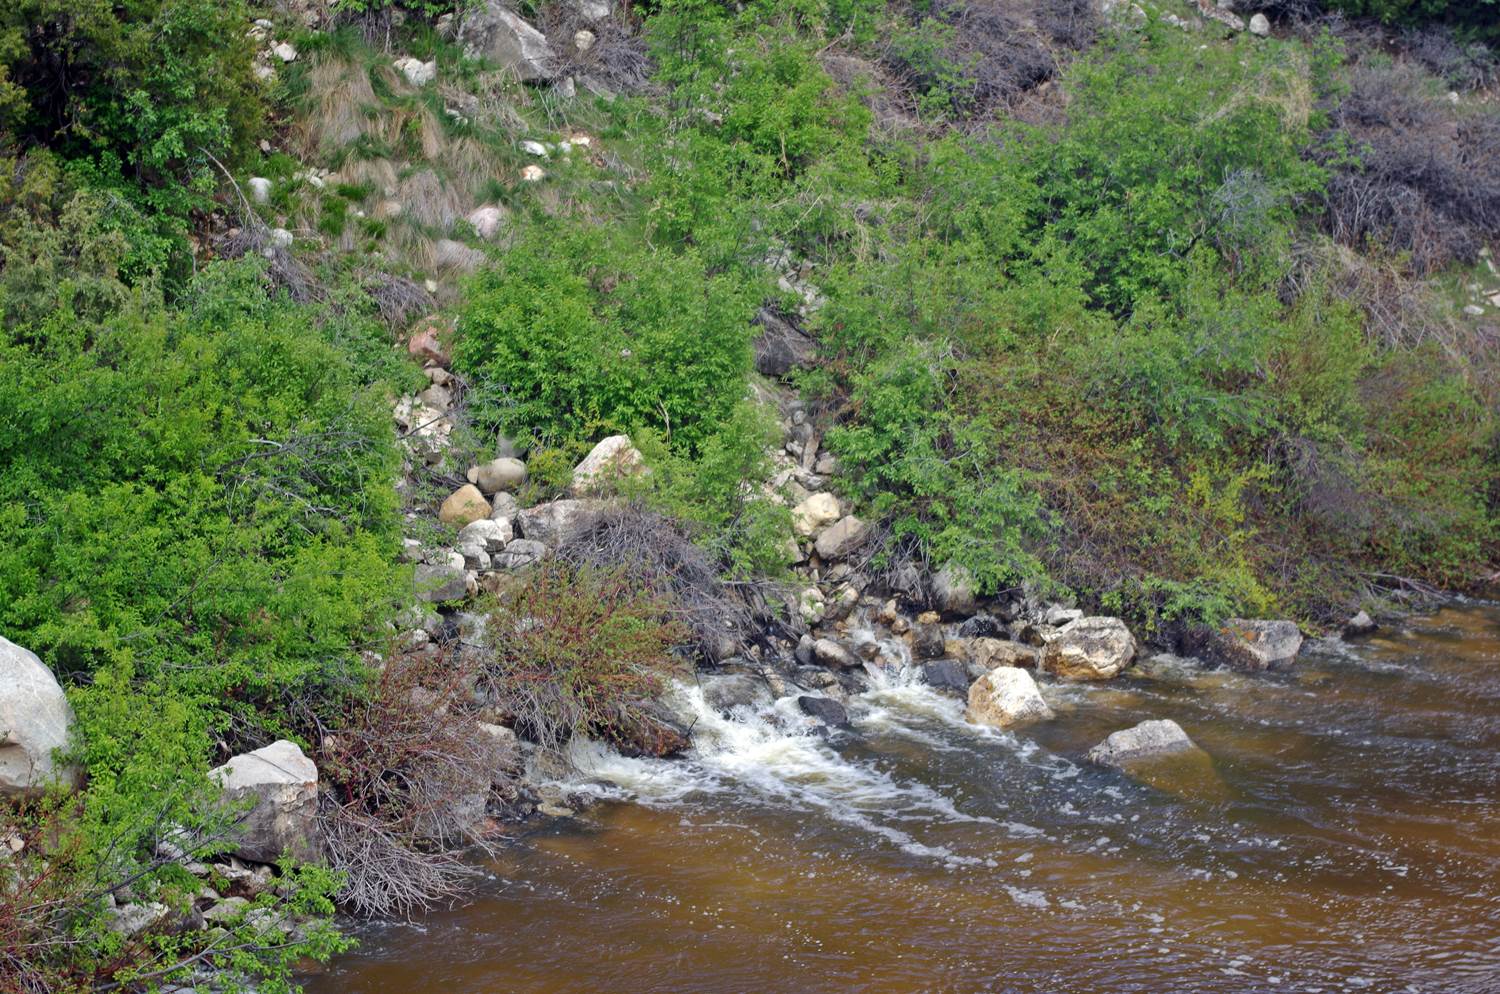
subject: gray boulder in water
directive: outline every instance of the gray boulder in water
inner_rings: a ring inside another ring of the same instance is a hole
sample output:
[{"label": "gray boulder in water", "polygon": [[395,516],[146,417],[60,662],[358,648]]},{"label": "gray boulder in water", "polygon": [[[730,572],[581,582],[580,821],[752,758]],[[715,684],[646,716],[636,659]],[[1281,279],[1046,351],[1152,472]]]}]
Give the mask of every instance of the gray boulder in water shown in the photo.
[{"label": "gray boulder in water", "polygon": [[826,697],[807,695],[802,695],[797,698],[798,708],[804,713],[831,727],[845,727],[849,725],[846,709],[837,701]]},{"label": "gray boulder in water", "polygon": [[737,708],[769,703],[772,695],[765,682],[747,674],[712,675],[699,676],[699,682],[705,703],[717,711],[724,712]]},{"label": "gray boulder in water", "polygon": [[959,661],[951,659],[938,659],[924,664],[922,668],[924,682],[940,691],[950,691],[962,695],[966,694],[971,684],[971,680],[967,667]]},{"label": "gray boulder in water", "polygon": [[1245,671],[1261,671],[1286,667],[1297,658],[1303,639],[1295,622],[1282,620],[1229,619],[1217,627],[1202,627],[1191,633],[1188,639],[1189,653],[1218,664]]},{"label": "gray boulder in water", "polygon": [[1087,758],[1097,764],[1119,768],[1144,760],[1148,760],[1199,750],[1178,723],[1169,719],[1145,720],[1134,727],[1113,732],[1102,742],[1089,751]]},{"label": "gray boulder in water", "polygon": [[1034,680],[1027,670],[1000,666],[974,682],[969,689],[966,719],[972,723],[1004,728],[1021,722],[1050,719],[1054,714],[1042,698]]},{"label": "gray boulder in water", "polygon": [[1046,642],[1042,658],[1043,667],[1050,673],[1067,680],[1103,680],[1112,678],[1132,663],[1137,651],[1137,643],[1122,620],[1116,617],[1079,617],[1056,631]]}]

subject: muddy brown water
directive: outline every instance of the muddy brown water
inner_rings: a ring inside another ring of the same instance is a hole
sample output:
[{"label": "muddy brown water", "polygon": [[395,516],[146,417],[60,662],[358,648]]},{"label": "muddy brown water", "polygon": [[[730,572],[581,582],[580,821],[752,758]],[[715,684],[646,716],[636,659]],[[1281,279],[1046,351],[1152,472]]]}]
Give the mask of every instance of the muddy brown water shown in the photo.
[{"label": "muddy brown water", "polygon": [[[896,677],[851,702],[856,731],[825,741],[784,702],[726,720],[703,708],[698,755],[676,763],[627,761],[599,751],[579,754],[597,803],[576,819],[550,823],[505,852],[473,903],[408,924],[363,927],[358,948],[309,981],[309,994],[537,994],[557,992],[1062,992],[1412,992],[1500,994],[1500,606],[1457,605],[1355,646],[1310,643],[1295,673],[1251,676],[1193,669],[1084,687],[1043,686],[1058,718],[1009,735],[965,726],[958,703]],[[1212,765],[1140,780],[1085,764],[1086,749],[1111,731],[1154,716],[1175,718],[1212,758]]]}]

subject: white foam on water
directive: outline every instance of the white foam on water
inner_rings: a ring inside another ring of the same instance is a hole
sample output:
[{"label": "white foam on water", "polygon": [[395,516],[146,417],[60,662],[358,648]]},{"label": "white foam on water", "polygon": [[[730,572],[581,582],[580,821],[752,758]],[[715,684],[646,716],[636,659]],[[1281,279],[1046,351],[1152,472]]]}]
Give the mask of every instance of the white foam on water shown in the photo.
[{"label": "white foam on water", "polygon": [[898,780],[869,763],[845,759],[818,733],[819,723],[800,712],[792,696],[761,709],[739,708],[728,718],[706,703],[700,687],[677,684],[668,697],[672,707],[693,726],[693,743],[683,760],[627,758],[596,742],[575,741],[568,758],[587,782],[568,781],[568,790],[602,798],[668,806],[700,797],[747,791],[760,799],[793,810],[811,810],[886,840],[909,854],[954,866],[979,864],[982,860],[956,854],[944,846],[928,845],[890,822],[925,824],[990,823],[994,820],[958,812],[951,800],[921,782]]}]

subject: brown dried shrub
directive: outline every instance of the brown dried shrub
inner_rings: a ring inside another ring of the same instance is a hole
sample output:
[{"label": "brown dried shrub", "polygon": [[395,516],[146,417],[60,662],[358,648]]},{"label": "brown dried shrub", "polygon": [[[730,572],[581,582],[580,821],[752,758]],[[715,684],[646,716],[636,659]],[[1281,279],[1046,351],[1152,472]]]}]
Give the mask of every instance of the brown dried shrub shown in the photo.
[{"label": "brown dried shrub", "polygon": [[[550,4],[542,13],[541,27],[551,42],[557,57],[559,76],[589,77],[618,92],[641,93],[652,88],[650,77],[655,67],[639,29],[639,24],[625,12],[619,10],[606,19],[592,22],[583,17],[577,4]],[[595,38],[587,51],[580,52],[573,41],[578,30],[588,30]]]},{"label": "brown dried shrub", "polygon": [[1430,77],[1413,64],[1370,62],[1355,66],[1350,76],[1350,93],[1332,109],[1332,123],[1324,148],[1335,149],[1341,143],[1355,154],[1349,158],[1323,153],[1332,169],[1325,193],[1325,223],[1330,234],[1341,243],[1360,249],[1376,247],[1408,255],[1413,272],[1427,275],[1454,261],[1471,262],[1500,223],[1500,116],[1489,110],[1470,111],[1454,107],[1432,92]]},{"label": "brown dried shrub", "polygon": [[548,749],[559,750],[580,734],[597,736],[630,752],[668,753],[683,745],[654,710],[667,673],[684,667],[672,650],[688,636],[668,600],[642,589],[622,570],[609,571],[554,560],[530,571],[502,593],[486,628],[489,656],[484,679],[490,701],[513,716],[516,729]]},{"label": "brown dried shrub", "polygon": [[[1030,24],[1003,0],[935,0],[923,10],[912,10],[913,33],[898,36],[882,60],[916,92],[941,100],[955,119],[972,120],[986,117],[1015,103],[1021,96],[1057,75],[1058,65],[1054,55]],[[1068,18],[1066,5],[1059,0],[1049,22],[1051,28],[1073,36],[1082,17]]]},{"label": "brown dried shrub", "polygon": [[487,845],[482,832],[486,803],[496,780],[505,780],[506,758],[482,728],[471,706],[474,666],[465,654],[431,650],[390,659],[369,694],[349,704],[335,727],[323,734],[317,756],[322,780],[320,813],[331,867],[346,875],[340,901],[358,913],[382,916],[406,916],[461,895],[476,872],[463,857],[466,847]]},{"label": "brown dried shrub", "polygon": [[642,590],[659,599],[672,618],[684,628],[693,647],[708,661],[718,660],[734,652],[755,630],[755,613],[742,595],[722,581],[712,556],[693,542],[682,526],[657,513],[641,507],[628,505],[608,508],[594,517],[557,550],[557,559],[573,567],[621,573]]}]

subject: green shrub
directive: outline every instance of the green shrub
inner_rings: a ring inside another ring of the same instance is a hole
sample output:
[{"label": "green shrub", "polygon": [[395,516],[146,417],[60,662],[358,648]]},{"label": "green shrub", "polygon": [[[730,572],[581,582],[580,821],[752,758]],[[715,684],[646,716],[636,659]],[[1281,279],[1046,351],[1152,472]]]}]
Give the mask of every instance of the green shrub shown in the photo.
[{"label": "green shrub", "polygon": [[182,254],[188,212],[206,207],[218,180],[214,159],[233,165],[264,126],[260,90],[251,73],[252,47],[246,35],[249,11],[241,0],[131,0],[122,4],[100,0],[17,0],[0,11],[0,80],[9,77],[9,90],[0,82],[0,151],[8,145],[49,147],[64,157],[84,184],[112,189],[143,206],[156,233]]},{"label": "green shrub", "polygon": [[[362,684],[365,672],[355,653],[403,593],[402,572],[393,562],[400,519],[392,482],[399,463],[378,375],[389,346],[362,360],[345,350],[375,341],[378,325],[351,312],[320,311],[267,295],[259,261],[209,266],[168,307],[152,283],[128,291],[118,276],[129,238],[110,228],[107,195],[76,196],[56,221],[23,219],[0,231],[0,389],[15,400],[0,415],[0,631],[38,653],[66,685],[77,712],[88,788],[76,805],[50,814],[44,831],[76,839],[63,879],[89,880],[46,924],[88,939],[43,960],[61,981],[88,983],[166,968],[194,951],[200,932],[127,951],[104,926],[99,883],[124,880],[174,907],[189,903],[200,884],[156,857],[156,845],[171,825],[212,839],[223,821],[204,800],[213,790],[203,773],[232,750],[291,732]],[[294,958],[338,949],[330,929],[315,923],[294,943],[238,943],[220,961],[227,968],[270,978],[263,990],[283,989]],[[315,871],[286,869],[285,887],[266,901],[326,919],[336,881]]]},{"label": "green shrub", "polygon": [[657,250],[594,230],[536,227],[493,268],[475,277],[461,315],[454,363],[476,387],[475,417],[510,433],[560,441],[592,441],[604,435],[647,427],[658,431],[676,448],[691,452],[713,432],[740,397],[750,362],[750,321],[756,301],[752,285],[737,276],[706,273],[696,253]]},{"label": "green shrub", "polygon": [[749,401],[741,401],[700,445],[694,457],[674,452],[655,431],[637,432],[634,440],[652,471],[624,481],[624,491],[679,521],[693,524],[697,541],[715,558],[726,574],[736,579],[777,576],[786,571],[788,537],[792,534],[789,510],[756,487],[771,474],[770,452],[780,440],[780,427],[769,413]]}]

